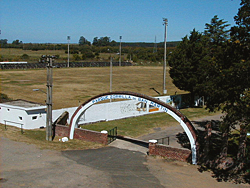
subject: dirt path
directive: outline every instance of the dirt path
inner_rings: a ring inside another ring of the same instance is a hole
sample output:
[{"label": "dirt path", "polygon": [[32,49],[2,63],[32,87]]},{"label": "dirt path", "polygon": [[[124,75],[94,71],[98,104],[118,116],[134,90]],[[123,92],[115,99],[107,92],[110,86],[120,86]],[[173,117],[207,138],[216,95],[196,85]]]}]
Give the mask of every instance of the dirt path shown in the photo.
[{"label": "dirt path", "polygon": [[[150,141],[149,140],[162,138],[169,137],[169,145],[176,148],[182,148],[182,147],[178,141],[178,139],[177,135],[179,134],[183,134],[184,130],[181,126],[182,125],[175,125],[177,126],[173,126],[164,128],[156,128],[154,133],[148,134],[149,135],[144,135],[138,138],[138,139],[146,141]],[[216,121],[221,119],[222,114],[216,114],[216,115],[204,117],[202,118],[198,118],[191,121],[193,125],[196,129],[203,129],[198,125],[202,122],[206,122],[208,121],[215,120]],[[167,140],[164,141],[167,142]]]},{"label": "dirt path", "polygon": [[155,157],[157,158],[149,157],[148,158],[147,162],[149,170],[153,174],[154,174],[156,178],[158,178],[161,183],[164,187],[175,188],[184,188],[182,187],[189,188],[243,188],[250,187],[250,185],[242,184],[234,184],[230,182],[219,182],[214,178],[212,176],[211,172],[206,172],[200,173],[197,168],[199,167],[195,165],[191,165],[184,162],[174,161],[168,161],[161,158]]}]

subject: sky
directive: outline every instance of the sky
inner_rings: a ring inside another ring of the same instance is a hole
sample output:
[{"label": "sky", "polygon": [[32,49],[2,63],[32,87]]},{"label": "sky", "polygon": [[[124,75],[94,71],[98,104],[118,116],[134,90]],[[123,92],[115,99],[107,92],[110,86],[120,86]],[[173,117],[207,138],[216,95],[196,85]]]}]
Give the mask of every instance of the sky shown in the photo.
[{"label": "sky", "polygon": [[234,24],[234,17],[237,13],[240,6],[240,0],[0,0],[0,28],[1,32],[0,39],[7,39],[9,43],[17,39],[25,43],[67,43],[67,36],[70,36],[70,43],[78,43],[80,36],[85,37],[88,41],[93,42],[94,37],[103,37],[107,36],[116,41],[120,41],[120,36],[122,36],[122,42],[156,42],[164,42],[164,31],[163,18],[168,18],[167,35],[167,41],[180,41],[194,29],[203,32],[206,23],[210,23],[211,19],[216,15],[233,26]]}]

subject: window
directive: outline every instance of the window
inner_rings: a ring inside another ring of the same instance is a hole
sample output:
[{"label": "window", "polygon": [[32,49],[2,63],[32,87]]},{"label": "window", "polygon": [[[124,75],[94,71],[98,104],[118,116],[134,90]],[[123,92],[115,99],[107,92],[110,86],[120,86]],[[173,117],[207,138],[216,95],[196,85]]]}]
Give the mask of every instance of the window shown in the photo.
[{"label": "window", "polygon": [[32,116],[32,120],[33,120],[37,119],[37,116]]}]

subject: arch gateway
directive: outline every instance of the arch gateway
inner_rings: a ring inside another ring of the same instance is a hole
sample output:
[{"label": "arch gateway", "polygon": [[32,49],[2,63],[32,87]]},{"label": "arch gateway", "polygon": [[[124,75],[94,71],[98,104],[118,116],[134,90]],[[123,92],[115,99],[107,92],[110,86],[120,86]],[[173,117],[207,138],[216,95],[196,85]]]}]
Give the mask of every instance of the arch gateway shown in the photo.
[{"label": "arch gateway", "polygon": [[192,163],[195,164],[197,163],[197,136],[196,131],[192,124],[181,112],[169,105],[155,98],[142,94],[131,92],[126,92],[122,91],[120,92],[110,92],[101,94],[91,98],[79,106],[74,113],[71,118],[69,127],[70,131],[69,134],[69,138],[72,139],[74,138],[74,130],[78,127],[78,123],[80,118],[88,108],[97,103],[105,100],[120,99],[130,100],[134,100],[148,104],[156,107],[162,110],[166,113],[173,117],[177,122],[179,122],[182,127],[186,133],[189,139],[191,147],[192,157]]}]

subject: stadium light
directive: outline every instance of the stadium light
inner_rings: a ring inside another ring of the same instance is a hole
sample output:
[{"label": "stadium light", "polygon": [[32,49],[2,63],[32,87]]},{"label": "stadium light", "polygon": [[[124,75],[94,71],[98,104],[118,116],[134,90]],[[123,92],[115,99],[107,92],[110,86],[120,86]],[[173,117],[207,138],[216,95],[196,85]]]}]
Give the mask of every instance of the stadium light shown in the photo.
[{"label": "stadium light", "polygon": [[163,94],[167,94],[166,85],[166,46],[167,36],[167,32],[168,20],[167,18],[163,18],[163,23],[164,21],[163,25],[165,25],[165,29],[164,40],[164,57],[163,72]]},{"label": "stadium light", "polygon": [[67,36],[68,44],[68,68],[69,66],[69,48],[70,36]]},{"label": "stadium light", "polygon": [[122,36],[120,36],[120,55],[119,62],[119,66],[121,66],[121,42]]}]

